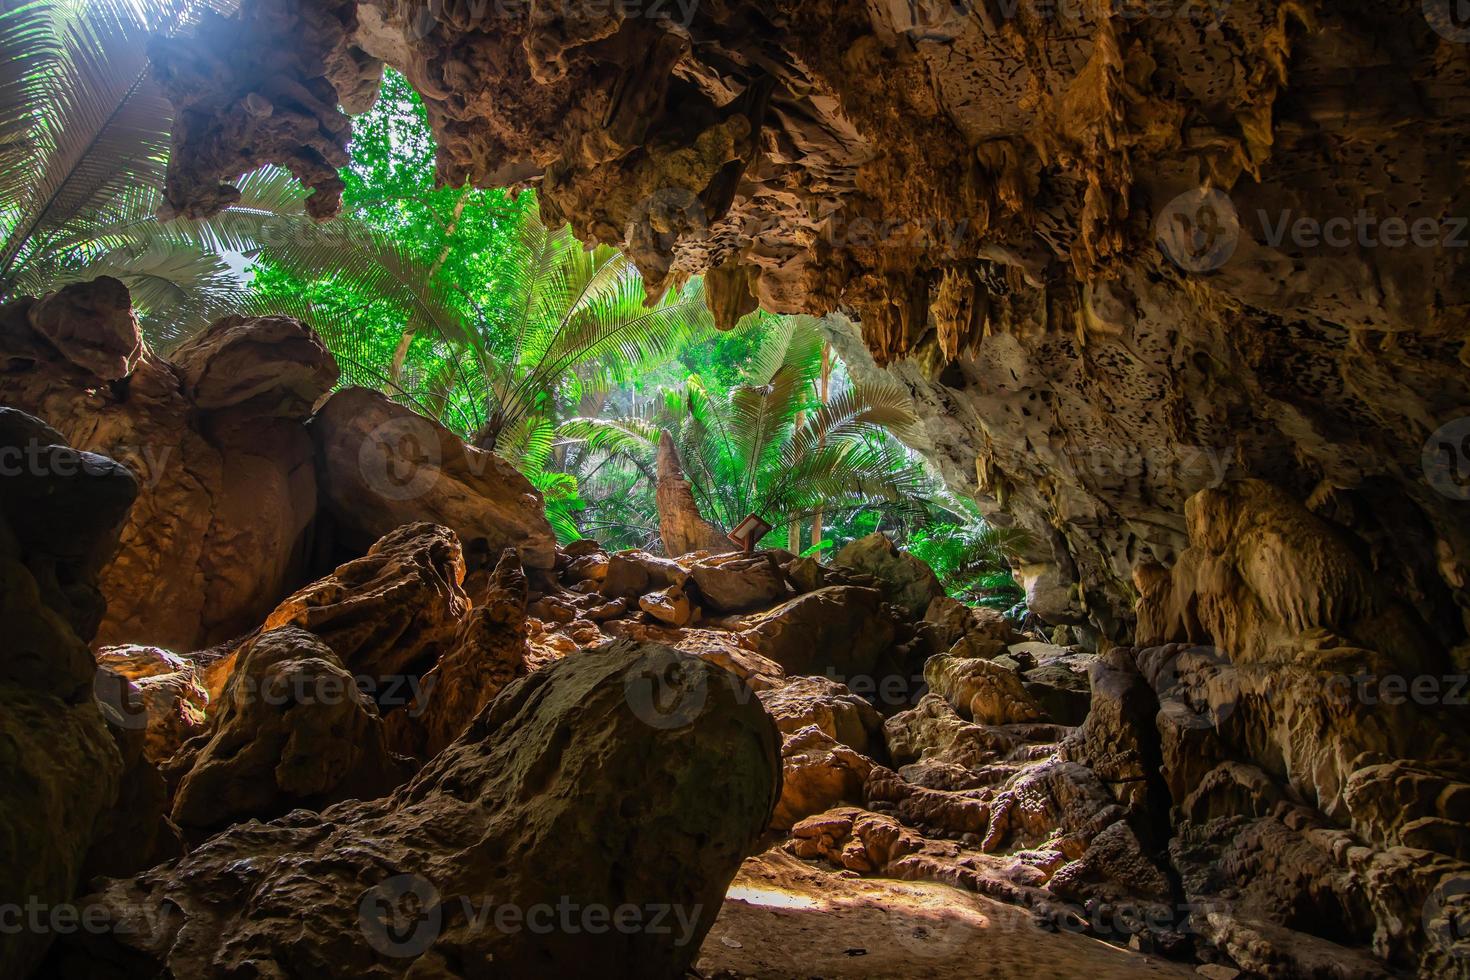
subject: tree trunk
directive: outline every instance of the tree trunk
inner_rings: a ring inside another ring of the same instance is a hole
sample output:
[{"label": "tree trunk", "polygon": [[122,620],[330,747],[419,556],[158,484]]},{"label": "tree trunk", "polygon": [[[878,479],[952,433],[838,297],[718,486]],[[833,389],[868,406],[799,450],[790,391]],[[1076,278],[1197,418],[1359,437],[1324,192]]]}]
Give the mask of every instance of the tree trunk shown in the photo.
[{"label": "tree trunk", "polygon": [[[819,401],[825,407],[828,402],[831,367],[831,348],[824,340],[822,347],[819,387]],[[811,538],[811,543],[814,548],[822,541],[823,510],[818,507],[813,516]]]},{"label": "tree trunk", "polygon": [[[473,188],[471,184],[466,183],[457,200],[450,220],[446,228],[445,242],[438,256],[432,265],[427,278],[431,281],[439,271],[451,250],[451,240],[454,235],[468,197]],[[390,374],[391,380],[395,383],[399,382],[408,351],[415,334],[414,328],[410,326],[403,331],[394,354]]]}]

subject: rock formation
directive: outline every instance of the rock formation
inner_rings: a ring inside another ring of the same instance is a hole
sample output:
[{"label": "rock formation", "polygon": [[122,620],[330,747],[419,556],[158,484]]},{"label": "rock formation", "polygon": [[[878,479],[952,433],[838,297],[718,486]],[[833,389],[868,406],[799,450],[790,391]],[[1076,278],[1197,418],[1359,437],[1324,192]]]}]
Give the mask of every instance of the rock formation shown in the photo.
[{"label": "rock formation", "polygon": [[[47,908],[67,903],[74,895],[91,847],[105,826],[107,810],[118,802],[126,764],[93,695],[97,671],[87,647],[105,613],[97,578],[117,542],[118,530],[138,490],[135,476],[112,459],[72,449],[61,434],[34,417],[9,408],[0,409],[0,553],[0,599],[7,636],[0,668],[0,744],[0,861],[6,870],[6,902],[38,902]],[[0,974],[25,975],[36,965],[54,935],[50,930],[11,929],[0,949]]]},{"label": "rock formation", "polygon": [[[100,644],[149,643],[184,652],[241,634],[306,574],[309,535],[317,510],[317,489],[311,442],[302,426],[316,400],[336,382],[338,368],[320,340],[299,322],[283,318],[225,318],[163,359],[145,348],[121,283],[106,278],[69,287],[36,301],[21,299],[0,309],[0,354],[8,365],[4,402],[54,420],[75,446],[123,460],[138,477],[139,495],[124,527],[116,557],[100,574],[100,587],[110,609],[97,634]],[[105,358],[78,354],[82,349],[111,351]]]},{"label": "rock formation", "polygon": [[[1132,628],[1131,571],[1152,561],[1170,565],[1188,544],[1182,504],[1193,492],[1239,475],[1270,480],[1378,553],[1387,581],[1451,647],[1465,642],[1463,459],[1450,428],[1470,404],[1462,281],[1455,223],[1470,203],[1453,167],[1466,138],[1460,94],[1470,73],[1454,26],[1420,4],[1182,3],[1162,11],[1055,5],[768,3],[695,5],[684,17],[587,2],[565,17],[515,6],[321,1],[301,18],[264,18],[247,2],[240,25],[267,46],[299,49],[298,84],[356,92],[364,75],[337,68],[344,48],[400,67],[426,100],[445,181],[536,182],[548,219],[567,218],[584,237],[626,247],[654,289],[704,269],[717,310],[851,311],[857,324],[833,329],[844,358],[859,375],[866,350],[914,393],[924,419],[916,444],[1000,523],[1019,523],[1037,535],[1025,569],[1033,610],[1122,641]],[[219,153],[248,145],[259,160],[330,159],[347,129],[303,94],[288,110],[320,121],[260,138],[236,74],[187,96]],[[173,204],[210,211],[222,202],[214,183],[184,178],[214,159],[179,146]],[[1366,105],[1336,80],[1367,72],[1400,80]],[[211,51],[210,37],[174,49]]]},{"label": "rock formation", "polygon": [[336,532],[348,547],[362,548],[408,522],[431,521],[454,530],[461,541],[495,555],[508,546],[517,548],[527,569],[551,569],[556,541],[545,518],[543,499],[515,468],[491,452],[468,446],[445,427],[364,388],[346,388],[332,395],[309,425],[317,450],[323,499],[336,524]]},{"label": "rock formation", "polygon": [[659,520],[661,541],[666,555],[680,555],[701,550],[727,551],[733,547],[724,534],[701,514],[690,485],[684,475],[678,451],[669,433],[661,432],[656,461],[657,469],[656,500]]},{"label": "rock formation", "polygon": [[[555,556],[548,530],[464,510],[463,486],[477,494],[517,486],[509,475],[476,482],[478,462],[431,430],[417,444],[435,466],[388,472],[387,493],[365,494],[361,455],[370,396],[339,393],[334,423],[313,428],[333,520],[355,554],[404,523],[429,520],[493,555],[514,546],[530,571],[548,572],[528,606],[526,688],[587,640],[655,630],[779,688],[788,675],[908,679],[872,758],[813,722],[785,734],[793,852],[862,874],[933,877],[1039,910],[1081,916],[1089,932],[1260,974],[1466,976],[1465,731],[1458,686],[1470,661],[1470,335],[1466,335],[1468,36],[1447,4],[1249,0],[1228,5],[716,1],[656,13],[646,6],[245,0],[233,16],[160,44],[154,60],[179,113],[166,195],[186,215],[217,212],[238,173],[270,160],[292,168],[313,190],[310,211],[331,214],[342,190],[336,170],[383,61],[401,69],[424,98],[446,183],[535,184],[548,221],[569,220],[583,239],[623,246],[659,294],[692,273],[706,273],[712,308],[726,326],[755,305],[779,312],[831,313],[827,335],[854,376],[898,381],[913,396],[921,422],[908,437],[990,520],[1031,532],[1020,566],[1031,611],[1081,632],[1089,664],[1089,712],[1076,720],[1080,652],[1031,650],[880,578],[775,556],[793,596],[770,608],[708,610],[687,564],[644,556]],[[112,286],[5,307],[0,331],[14,401],[57,424],[77,447],[103,448],[108,440],[179,448],[188,466],[154,486],[152,469],[102,594],[173,610],[189,638],[126,635],[104,620],[103,639],[165,644],[224,636],[207,607],[203,564],[209,542],[222,538],[205,509],[158,503],[216,491],[223,452],[187,419],[191,403],[157,356],[137,350]],[[321,818],[225,832],[220,860],[316,832]],[[178,972],[200,964],[193,946],[148,947]],[[423,469],[444,472],[411,506],[394,496]],[[496,500],[496,514],[521,515],[534,504]],[[911,679],[932,655],[934,691]],[[167,890],[167,875],[116,888]],[[1119,910],[1142,912],[1148,926],[1130,929]]]},{"label": "rock formation", "polygon": [[[662,647],[625,643],[570,658],[514,683],[412,781],[383,801],[342,803],[319,814],[300,811],[270,823],[238,824],[181,859],[129,879],[108,882],[91,900],[106,909],[115,928],[104,935],[81,935],[56,954],[56,976],[92,976],[104,964],[129,963],[133,973],[222,978],[264,962],[290,974],[438,975],[587,975],[591,963],[601,975],[680,978],[713,922],[730,879],[769,820],[779,783],[776,729],[754,699],[741,699],[715,666]],[[687,724],[658,725],[640,691],[672,679],[674,699],[691,705]]]},{"label": "rock formation", "polygon": [[162,358],[143,344],[122,283],[107,278],[67,287],[39,300],[20,299],[0,309],[0,355],[7,366],[5,403],[57,420],[73,445],[124,460],[138,476],[139,498],[124,527],[117,555],[99,579],[110,610],[97,633],[99,644],[153,644],[181,653],[232,639],[255,627],[284,594],[306,581],[316,554],[358,553],[401,525],[428,518],[447,524],[479,549],[517,547],[529,569],[549,569],[555,542],[539,496],[517,471],[494,455],[466,447],[440,425],[360,388],[337,392],[314,417],[315,405],[339,378],[335,361],[314,332],[288,317],[224,317]]}]

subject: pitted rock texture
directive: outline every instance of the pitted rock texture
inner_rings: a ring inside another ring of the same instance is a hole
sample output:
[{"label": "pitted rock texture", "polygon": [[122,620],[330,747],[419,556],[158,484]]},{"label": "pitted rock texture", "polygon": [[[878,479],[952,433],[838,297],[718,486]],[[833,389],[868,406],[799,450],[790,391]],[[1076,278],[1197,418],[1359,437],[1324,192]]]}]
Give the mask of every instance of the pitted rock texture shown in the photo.
[{"label": "pitted rock texture", "polygon": [[[373,95],[382,66],[350,50],[348,37],[356,25],[354,2],[298,4],[283,0],[264,0],[230,20],[206,10],[193,41],[159,38],[150,50],[156,78],[177,111],[165,198],[170,211],[190,218],[211,214],[239,200],[239,190],[228,181],[269,161],[285,167],[312,190],[305,207],[316,218],[337,212],[344,186],[337,171],[348,163],[346,144],[351,122],[337,106],[355,104],[358,112],[370,106],[352,98],[363,74],[371,78]],[[362,70],[341,71],[349,65]]]},{"label": "pitted rock texture", "polygon": [[[300,15],[311,30],[280,17],[271,42],[299,50],[281,69],[299,87],[319,86],[343,46],[400,67],[425,99],[446,182],[535,183],[548,219],[568,218],[583,237],[626,247],[656,293],[688,272],[708,271],[712,304],[725,323],[757,301],[771,311],[855,314],[844,359],[868,350],[915,394],[925,420],[916,444],[940,465],[951,487],[981,498],[997,522],[1022,524],[1037,536],[1025,565],[1033,608],[1050,621],[1084,623],[1117,641],[1131,628],[1131,569],[1150,560],[1169,564],[1186,544],[1183,499],[1229,475],[1275,479],[1381,551],[1396,591],[1424,604],[1434,629],[1464,639],[1466,539],[1451,502],[1424,480],[1419,456],[1428,436],[1470,406],[1462,248],[1387,246],[1354,233],[1341,246],[1277,231],[1301,217],[1414,221],[1470,212],[1465,183],[1454,176],[1467,144],[1464,53],[1414,0],[1330,4],[1280,0],[1116,12],[1106,5],[793,2],[701,3],[676,16],[581,0],[554,13],[536,6],[313,0]],[[179,182],[232,149],[282,161],[329,156],[346,135],[308,110],[298,138],[255,139],[249,100],[229,72],[182,97],[217,141],[207,152],[182,143],[171,162]],[[276,0],[248,0],[238,20],[247,35],[268,19]],[[1340,81],[1366,73],[1399,80],[1366,99]],[[186,204],[208,212],[224,203],[212,181],[198,181]],[[214,33],[193,44],[200,59],[228,59]],[[351,103],[363,76],[347,71],[336,94]],[[1201,211],[1202,186],[1234,202]],[[1422,555],[1443,545],[1451,555],[1444,573]]]},{"label": "pitted rock texture", "polygon": [[266,630],[248,641],[239,652],[207,731],[185,747],[173,764],[185,772],[173,798],[172,819],[191,832],[214,831],[249,817],[272,818],[299,807],[315,810],[344,799],[371,799],[388,793],[410,774],[411,768],[390,756],[381,718],[374,703],[332,649],[313,634],[293,626]]},{"label": "pitted rock texture", "polygon": [[388,719],[395,749],[420,758],[430,758],[454,740],[491,700],[513,680],[527,673],[527,583],[523,567],[513,548],[501,555],[487,586],[462,621],[452,646],[422,678],[418,685],[419,693],[405,711],[393,712]]},{"label": "pitted rock texture", "polygon": [[449,528],[429,523],[405,524],[374,543],[363,557],[338,567],[332,574],[289,595],[265,618],[265,631],[295,625],[321,638],[355,675],[379,681],[428,671],[457,642],[461,620],[471,606],[461,586],[465,574],[461,542]]},{"label": "pitted rock texture", "polygon": [[[107,963],[132,963],[135,973],[164,969],[178,976],[224,977],[265,961],[288,973],[479,976],[490,973],[586,975],[590,963],[606,976],[679,978],[691,964],[742,859],[753,851],[780,791],[778,734],[753,698],[740,699],[714,666],[649,645],[626,643],[568,659],[514,683],[450,746],[392,797],[233,827],[181,859],[128,879],[106,883],[91,900],[105,904],[119,928],[107,935],[78,936],[57,958],[57,976],[85,976]],[[660,906],[684,912],[686,931],[643,929],[544,933],[477,921],[466,914],[460,896],[496,907],[575,903],[578,909]],[[636,696],[648,669],[662,671],[671,655],[680,666],[675,694],[707,693],[701,709],[678,728],[648,723],[647,703]],[[404,928],[400,901],[419,901],[431,924],[427,929]],[[162,905],[168,910],[160,923],[143,914]]]}]

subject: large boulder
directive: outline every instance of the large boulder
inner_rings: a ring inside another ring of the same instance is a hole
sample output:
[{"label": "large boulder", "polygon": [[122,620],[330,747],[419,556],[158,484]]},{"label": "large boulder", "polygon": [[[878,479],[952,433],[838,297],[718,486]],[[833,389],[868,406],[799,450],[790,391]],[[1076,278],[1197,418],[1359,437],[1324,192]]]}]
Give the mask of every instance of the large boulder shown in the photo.
[{"label": "large boulder", "polygon": [[797,597],[751,619],[742,635],[757,652],[780,665],[788,674],[829,676],[846,683],[856,677],[873,678],[881,658],[891,647],[896,633],[892,619],[881,609],[882,597],[877,590],[853,586],[829,586]]},{"label": "large boulder", "polygon": [[778,687],[760,691],[758,697],[783,734],[792,734],[806,727],[815,726],[825,734],[859,752],[870,754],[870,742],[882,725],[882,718],[873,706],[840,683],[824,677],[793,677]]},{"label": "large boulder", "polygon": [[1019,639],[1003,615],[989,608],[968,606],[950,597],[941,595],[934,598],[924,611],[923,622],[929,625],[934,641],[938,647],[934,652],[945,652],[961,639],[966,639],[973,656],[992,657],[1002,653]]},{"label": "large boulder", "polygon": [[248,406],[253,416],[302,420],[309,416],[317,400],[337,382],[340,372],[325,342],[295,319],[279,316],[252,317],[228,316],[215,321],[206,331],[187,341],[174,351],[170,358],[181,379],[185,395],[201,410],[211,411]]},{"label": "large boulder", "polygon": [[690,566],[690,575],[698,589],[701,604],[708,609],[720,613],[738,612],[767,606],[790,595],[784,573],[770,553],[762,553],[748,556],[738,555],[701,559]]},{"label": "large boulder", "polygon": [[613,598],[633,598],[649,592],[674,586],[682,587],[689,578],[689,570],[671,559],[658,557],[639,550],[629,550],[610,554],[599,591],[604,595]]},{"label": "large boulder", "polygon": [[[738,868],[768,824],[780,788],[779,733],[754,699],[732,687],[720,669],[667,649],[626,642],[563,660],[514,683],[416,777],[385,800],[341,803],[319,814],[299,811],[267,824],[249,823],[228,829],[180,860],[104,886],[87,901],[104,906],[114,927],[105,934],[73,935],[55,960],[54,976],[91,977],[105,964],[130,963],[134,972],[221,979],[268,964],[281,975],[446,976],[588,975],[677,978],[691,965]],[[688,709],[665,715],[659,708],[674,702]]]},{"label": "large boulder", "polygon": [[104,382],[112,382],[128,377],[143,352],[144,347],[127,287],[115,278],[101,277],[96,280],[71,284],[41,298],[30,307],[28,317],[31,327],[70,363]]},{"label": "large boulder", "polygon": [[772,829],[787,830],[804,818],[827,810],[843,802],[860,802],[863,797],[863,787],[874,766],[872,761],[813,725],[797,730],[783,737],[782,758],[783,774],[781,796],[771,820]]},{"label": "large boulder", "polygon": [[460,543],[451,529],[428,523],[413,523],[397,528],[373,544],[364,556],[338,567],[334,572],[286,597],[265,619],[264,630],[295,625],[320,637],[354,674],[382,687],[428,672],[455,644],[470,603],[462,589],[464,566]]},{"label": "large boulder", "polygon": [[1039,720],[1045,715],[1033,697],[1028,693],[1016,672],[985,659],[960,657],[944,654],[931,657],[925,664],[924,675],[930,689],[950,702],[962,716],[982,725],[1000,725]]},{"label": "large boulder", "polygon": [[[88,357],[63,357],[30,326],[61,294],[34,301],[22,299],[0,309],[0,358],[8,364],[6,401],[53,421],[74,446],[118,458],[138,477],[139,496],[124,526],[115,558],[101,571],[100,586],[109,608],[97,636],[103,644],[146,643],[181,651],[201,648],[239,635],[254,626],[280,596],[306,577],[309,535],[318,507],[313,448],[302,424],[313,402],[334,384],[338,369],[313,331],[296,321],[282,318],[227,318],[175,350],[184,370],[144,349],[104,368]],[[67,306],[113,310],[126,296],[114,280],[67,286]],[[111,317],[78,319],[72,332],[78,344],[84,324],[97,333],[96,345],[113,352]]]},{"label": "large boulder", "polygon": [[381,719],[373,700],[361,690],[336,653],[314,635],[296,627],[286,627],[260,632],[241,649],[207,732],[182,750],[187,770],[175,793],[172,816],[181,827],[194,832],[215,830],[247,818],[269,819],[300,807],[318,810],[341,799],[370,799],[387,793],[410,774],[410,769],[390,756]]},{"label": "large boulder", "polygon": [[[97,573],[117,541],[117,530],[138,487],[131,473],[113,461],[70,449],[59,432],[23,412],[0,407],[0,613],[7,631],[0,662],[0,863],[5,869],[5,901],[34,902],[53,909],[71,901],[90,848],[106,827],[107,812],[120,797],[124,760],[94,697],[95,666],[86,645],[101,618],[103,603],[97,588]],[[47,929],[11,931],[0,947],[0,976],[28,976],[55,934]]]},{"label": "large boulder", "polygon": [[923,561],[898,549],[888,537],[879,531],[849,543],[837,552],[831,563],[837,567],[870,575],[881,583],[885,599],[914,619],[923,616],[932,601],[944,595],[944,589],[932,569]]},{"label": "large boulder", "polygon": [[365,388],[346,388],[333,394],[309,425],[316,447],[323,500],[335,520],[337,535],[347,547],[364,547],[403,524],[426,520],[451,528],[467,546],[494,556],[506,548],[517,548],[527,569],[550,570],[555,562],[555,537],[546,519],[543,498],[514,466],[494,454],[467,445],[449,429]]}]

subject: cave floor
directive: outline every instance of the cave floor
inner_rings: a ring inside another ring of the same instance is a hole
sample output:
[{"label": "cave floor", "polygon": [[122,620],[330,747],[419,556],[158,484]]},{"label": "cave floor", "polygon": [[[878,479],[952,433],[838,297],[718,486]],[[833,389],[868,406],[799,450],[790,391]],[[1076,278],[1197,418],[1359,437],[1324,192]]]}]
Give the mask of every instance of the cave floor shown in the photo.
[{"label": "cave floor", "polygon": [[1053,978],[1198,977],[1192,968],[1073,934],[1043,930],[1025,910],[942,884],[864,878],[820,870],[774,848],[746,861],[731,886],[721,912],[704,945],[695,970],[704,978],[804,978],[810,980],[886,977],[923,978],[1020,978],[1046,980]]}]

